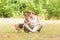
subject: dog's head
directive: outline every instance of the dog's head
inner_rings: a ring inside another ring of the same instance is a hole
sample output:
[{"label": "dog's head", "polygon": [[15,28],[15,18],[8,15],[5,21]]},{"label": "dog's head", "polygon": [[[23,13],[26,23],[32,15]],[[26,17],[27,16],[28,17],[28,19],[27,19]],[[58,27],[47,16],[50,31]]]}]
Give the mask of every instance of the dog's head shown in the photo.
[{"label": "dog's head", "polygon": [[23,28],[23,23],[21,24],[15,24],[15,29],[17,30]]},{"label": "dog's head", "polygon": [[23,28],[23,23],[21,24],[19,24],[19,28]]}]

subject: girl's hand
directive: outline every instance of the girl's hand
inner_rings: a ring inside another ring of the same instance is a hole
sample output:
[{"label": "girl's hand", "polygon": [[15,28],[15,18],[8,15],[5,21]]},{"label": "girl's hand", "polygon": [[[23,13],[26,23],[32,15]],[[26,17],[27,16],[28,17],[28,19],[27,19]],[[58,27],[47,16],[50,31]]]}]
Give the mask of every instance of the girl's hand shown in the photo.
[{"label": "girl's hand", "polygon": [[27,22],[27,24],[30,24],[30,22]]}]

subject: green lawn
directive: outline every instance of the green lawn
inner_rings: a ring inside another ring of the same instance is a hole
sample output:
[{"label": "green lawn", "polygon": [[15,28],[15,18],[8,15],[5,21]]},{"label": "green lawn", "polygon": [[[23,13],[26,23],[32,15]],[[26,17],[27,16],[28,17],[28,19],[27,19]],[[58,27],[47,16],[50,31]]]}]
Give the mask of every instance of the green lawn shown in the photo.
[{"label": "green lawn", "polygon": [[18,34],[16,31],[14,27],[15,26],[11,24],[5,25],[7,24],[0,24],[0,40],[60,40],[60,24],[45,24],[42,29],[41,32],[37,33],[39,32],[34,33],[30,32],[31,33],[27,33],[20,31]]}]

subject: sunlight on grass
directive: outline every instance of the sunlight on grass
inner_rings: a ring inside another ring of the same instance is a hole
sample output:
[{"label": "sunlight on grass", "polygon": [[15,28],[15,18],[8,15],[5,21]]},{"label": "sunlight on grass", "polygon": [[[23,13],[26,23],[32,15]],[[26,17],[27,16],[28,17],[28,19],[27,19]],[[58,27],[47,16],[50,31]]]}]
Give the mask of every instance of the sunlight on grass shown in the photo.
[{"label": "sunlight on grass", "polygon": [[6,25],[2,24],[1,26],[0,24],[0,40],[60,40],[60,24],[48,24],[44,25],[41,31],[39,32],[34,33],[30,32],[30,33],[21,32],[17,33],[14,27],[15,26],[10,24]]}]

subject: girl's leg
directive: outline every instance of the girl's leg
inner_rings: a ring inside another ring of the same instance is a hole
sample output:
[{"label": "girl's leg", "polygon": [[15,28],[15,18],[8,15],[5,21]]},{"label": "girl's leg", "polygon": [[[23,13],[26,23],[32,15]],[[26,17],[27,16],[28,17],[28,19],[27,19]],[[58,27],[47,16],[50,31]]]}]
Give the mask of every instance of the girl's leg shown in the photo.
[{"label": "girl's leg", "polygon": [[29,32],[29,31],[25,26],[24,28],[24,32]]},{"label": "girl's leg", "polygon": [[35,26],[33,29],[33,32],[39,31],[38,32],[41,30],[42,26],[40,24],[39,26]]},{"label": "girl's leg", "polygon": [[38,31],[39,32],[40,32],[41,28],[42,30],[43,24],[39,24],[38,26],[40,27]]},{"label": "girl's leg", "polygon": [[40,27],[36,26],[34,27],[32,32],[36,32],[39,28]]},{"label": "girl's leg", "polygon": [[30,31],[34,31],[26,24],[24,24],[24,27]]},{"label": "girl's leg", "polygon": [[32,29],[26,24],[24,24],[25,27],[32,32],[35,32],[41,29],[43,27],[41,25],[37,26],[36,26]]},{"label": "girl's leg", "polygon": [[40,32],[43,26],[39,26],[41,27],[38,29],[38,32]]}]

